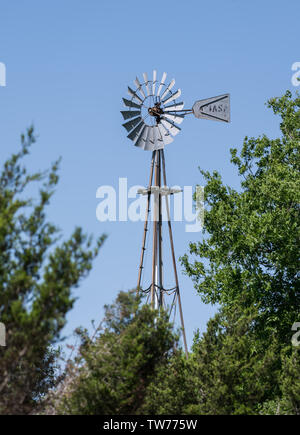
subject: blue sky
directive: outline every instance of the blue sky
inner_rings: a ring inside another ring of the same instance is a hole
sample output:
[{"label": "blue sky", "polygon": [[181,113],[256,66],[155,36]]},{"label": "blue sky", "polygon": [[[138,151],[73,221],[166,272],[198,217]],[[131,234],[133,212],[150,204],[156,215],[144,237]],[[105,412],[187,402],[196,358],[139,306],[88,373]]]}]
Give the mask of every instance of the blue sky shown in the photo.
[{"label": "blue sky", "polygon": [[[33,122],[40,138],[26,161],[31,170],[46,169],[58,156],[62,156],[61,179],[49,209],[49,219],[60,226],[66,238],[77,224],[96,236],[106,232],[108,237],[90,275],[75,292],[79,298],[68,319],[64,333],[68,335],[79,325],[90,327],[91,319],[100,320],[103,313],[103,305],[112,302],[118,291],[132,288],[136,285],[143,226],[142,222],[97,222],[95,214],[97,204],[96,191],[100,185],[117,186],[119,177],[127,177],[129,186],[147,183],[151,154],[134,148],[121,124],[122,97],[126,97],[127,88],[137,75],[157,69],[159,78],[165,70],[181,89],[186,108],[191,107],[195,100],[230,92],[232,105],[232,123],[226,124],[187,117],[182,125],[182,131],[165,150],[169,185],[188,185],[203,184],[198,168],[220,171],[225,183],[237,188],[240,182],[229,160],[229,147],[240,148],[245,135],[256,136],[265,133],[271,137],[279,135],[278,121],[264,105],[268,98],[281,95],[288,89],[295,90],[291,82],[293,62],[300,61],[298,38],[300,1],[258,1],[244,2],[233,0],[208,2],[191,0],[184,2],[166,0],[162,2],[74,0],[43,2],[30,0],[9,2],[0,0],[0,59],[7,67],[7,87],[0,87],[0,164],[18,147],[20,134]],[[190,282],[178,264],[184,314],[189,345],[196,327],[203,331],[209,318],[216,309],[203,304]],[[201,239],[202,233],[185,233],[185,223],[173,223],[176,258],[186,253],[189,241]]]}]

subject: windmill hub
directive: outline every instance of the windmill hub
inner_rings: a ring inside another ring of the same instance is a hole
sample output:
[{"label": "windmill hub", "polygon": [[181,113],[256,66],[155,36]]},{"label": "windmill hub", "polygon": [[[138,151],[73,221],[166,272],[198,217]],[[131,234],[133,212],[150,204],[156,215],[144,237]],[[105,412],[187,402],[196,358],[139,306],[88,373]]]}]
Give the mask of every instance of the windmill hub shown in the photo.
[{"label": "windmill hub", "polygon": [[161,119],[161,115],[164,113],[161,107],[160,108],[161,103],[154,103],[156,104],[152,107],[148,108],[148,113],[153,117],[155,117],[157,124],[160,123]]}]

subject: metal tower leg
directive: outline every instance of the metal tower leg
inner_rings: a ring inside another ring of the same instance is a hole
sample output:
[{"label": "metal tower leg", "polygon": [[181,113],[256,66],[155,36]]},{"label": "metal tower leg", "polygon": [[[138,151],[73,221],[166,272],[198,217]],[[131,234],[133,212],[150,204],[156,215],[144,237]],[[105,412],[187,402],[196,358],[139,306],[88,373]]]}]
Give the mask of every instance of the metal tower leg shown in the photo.
[{"label": "metal tower leg", "polygon": [[139,293],[141,284],[141,279],[143,266],[145,249],[146,240],[148,228],[148,221],[150,209],[151,189],[153,176],[153,172],[155,157],[155,151],[153,151],[150,172],[149,184],[148,187],[149,191],[147,197],[147,206],[145,220],[143,238],[141,253],[139,270],[138,279],[137,290],[137,294]]},{"label": "metal tower leg", "polygon": [[[163,268],[162,245],[162,201],[161,194],[159,191],[158,214],[159,214],[158,218],[158,253],[159,257],[158,268],[159,288],[159,292],[158,297],[159,299],[158,304],[160,309],[163,305]],[[158,180],[159,190],[161,187],[161,155],[162,151],[160,150],[158,151],[159,155],[159,163],[158,170],[159,168],[158,176]]]}]

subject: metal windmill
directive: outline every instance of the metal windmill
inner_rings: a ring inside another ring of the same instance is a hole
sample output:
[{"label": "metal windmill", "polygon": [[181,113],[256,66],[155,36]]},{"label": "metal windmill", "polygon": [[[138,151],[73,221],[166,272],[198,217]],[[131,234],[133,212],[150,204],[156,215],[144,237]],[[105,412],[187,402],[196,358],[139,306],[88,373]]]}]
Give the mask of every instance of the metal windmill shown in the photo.
[{"label": "metal windmill", "polygon": [[[187,346],[175,255],[170,215],[169,204],[167,196],[178,192],[181,190],[169,189],[167,185],[164,150],[164,146],[172,142],[174,138],[181,130],[179,126],[186,115],[193,114],[197,118],[228,122],[230,121],[230,95],[226,94],[202,100],[196,101],[191,109],[184,109],[184,103],[175,101],[181,96],[181,89],[174,91],[175,79],[166,84],[167,73],[163,73],[161,81],[157,82],[157,73],[154,69],[152,79],[148,79],[147,73],[143,73],[143,79],[141,83],[137,77],[134,81],[135,89],[128,87],[130,99],[122,98],[127,110],[121,111],[125,122],[123,126],[129,133],[127,137],[133,141],[135,146],[152,152],[150,175],[148,188],[137,191],[147,196],[147,205],[138,277],[137,290],[148,294],[148,300],[153,308],[167,307],[166,302],[167,296],[172,296],[172,302],[168,308],[170,313],[175,310],[178,304],[185,349],[187,355]],[[173,269],[175,281],[175,287],[170,289],[164,289],[162,227],[162,197],[165,197],[165,203]],[[150,286],[144,290],[141,286],[142,272],[143,271],[151,201],[151,194],[154,198],[152,257],[152,276]]]}]

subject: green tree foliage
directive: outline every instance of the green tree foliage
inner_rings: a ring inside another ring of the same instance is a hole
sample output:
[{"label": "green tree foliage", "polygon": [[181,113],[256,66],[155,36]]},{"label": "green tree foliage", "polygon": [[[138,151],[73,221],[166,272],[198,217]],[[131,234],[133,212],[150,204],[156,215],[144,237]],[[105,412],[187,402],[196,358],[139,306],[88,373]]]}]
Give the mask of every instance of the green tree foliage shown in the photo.
[{"label": "green tree foliage", "polygon": [[84,330],[80,332],[82,344],[75,361],[69,363],[64,379],[57,391],[50,395],[50,404],[47,408],[46,413],[95,415],[110,414],[140,414],[148,387],[155,375],[157,367],[165,364],[177,342],[177,337],[173,332],[165,314],[158,316],[156,311],[151,309],[149,305],[141,306],[134,292],[121,292],[117,298],[114,304],[105,307],[105,317],[94,337],[90,339]]},{"label": "green tree foliage", "polygon": [[81,341],[77,357],[68,363],[64,378],[59,387],[49,394],[45,414],[79,414],[92,415],[111,414],[115,415],[132,414],[160,415],[185,414],[253,414],[266,412],[259,404],[278,402],[281,393],[278,385],[281,365],[278,342],[274,339],[267,348],[257,341],[253,328],[253,321],[257,315],[254,310],[246,314],[237,309],[233,312],[220,311],[214,318],[209,321],[207,330],[202,337],[196,335],[192,351],[187,359],[181,349],[177,347],[178,337],[173,331],[165,314],[154,311],[147,305],[142,307],[132,292],[127,293],[121,292],[113,305],[106,307],[104,319],[91,340],[83,329],[78,331]]},{"label": "green tree foliage", "polygon": [[159,365],[156,369],[155,375],[152,381],[148,386],[144,402],[140,410],[141,414],[152,415],[164,415],[197,414],[194,411],[202,398],[201,387],[197,373],[195,362],[191,358],[187,359],[184,353],[179,349],[172,354],[164,363]]},{"label": "green tree foliage", "polygon": [[168,360],[158,367],[154,378],[147,388],[145,400],[140,412],[147,414],[178,414],[225,415],[256,414],[260,411],[259,404],[272,403],[277,404],[280,393],[279,383],[281,374],[280,346],[274,336],[267,347],[259,342],[253,329],[254,322],[257,315],[256,309],[248,310],[247,314],[236,306],[235,310],[221,310],[208,323],[206,331],[201,338],[198,332],[195,336],[194,345],[187,361],[179,351],[171,355]]},{"label": "green tree foliage", "polygon": [[206,209],[204,230],[209,236],[197,243],[191,243],[189,251],[194,260],[185,255],[182,260],[187,274],[194,280],[196,288],[204,301],[208,303],[216,303],[229,307],[243,295],[242,303],[244,307],[259,306],[259,315],[256,319],[257,331],[266,338],[275,331],[279,334],[282,342],[289,343],[291,325],[296,321],[299,314],[300,299],[299,282],[299,247],[300,161],[299,149],[300,145],[300,99],[298,95],[293,99],[291,93],[287,92],[283,97],[269,100],[269,105],[275,113],[281,116],[280,128],[283,136],[277,139],[270,139],[265,136],[257,138],[245,138],[242,150],[239,157],[236,149],[231,149],[232,161],[242,178],[240,192],[222,184],[221,176],[216,172],[210,173],[201,171],[206,180],[205,193]]},{"label": "green tree foliage", "polygon": [[[59,161],[55,162],[49,171],[29,174],[21,162],[29,152],[31,146],[35,141],[34,131],[31,127],[21,138],[21,150],[6,161],[0,175],[0,321],[6,325],[6,347],[0,347],[0,412],[14,414],[30,413],[35,407],[36,399],[42,395],[54,384],[55,376],[56,354],[51,347],[60,340],[60,333],[65,323],[66,315],[75,303],[71,291],[88,272],[105,237],[100,237],[95,243],[77,227],[69,239],[58,243],[59,233],[58,228],[47,221],[45,209],[53,193],[58,180],[57,172]],[[26,198],[26,191],[35,181],[40,183],[39,196],[37,200]]]},{"label": "green tree foliage", "polygon": [[226,415],[249,414],[257,414],[258,404],[274,398],[278,392],[278,379],[280,372],[280,360],[278,356],[279,346],[274,336],[267,347],[259,342],[253,330],[253,325],[257,314],[254,309],[246,312],[236,307],[235,310],[222,310],[208,322],[207,329],[202,338],[196,337],[194,343],[192,356],[195,367],[195,376],[198,380],[202,393],[198,406],[193,409],[200,414],[222,414]]},{"label": "green tree foliage", "polygon": [[291,353],[290,347],[287,347],[282,350],[281,356],[282,362],[282,370],[280,375],[279,384],[280,390],[279,394],[275,399],[264,402],[258,408],[260,414],[271,415],[300,415],[300,378],[299,374],[300,360],[300,348],[295,347]]},{"label": "green tree foliage", "polygon": [[283,353],[283,368],[280,379],[281,395],[280,406],[279,410],[281,414],[300,415],[300,378],[299,374],[300,362],[300,348],[295,347],[291,353],[288,347]]}]

